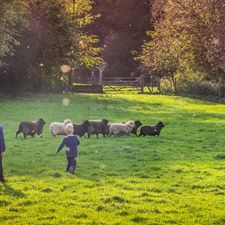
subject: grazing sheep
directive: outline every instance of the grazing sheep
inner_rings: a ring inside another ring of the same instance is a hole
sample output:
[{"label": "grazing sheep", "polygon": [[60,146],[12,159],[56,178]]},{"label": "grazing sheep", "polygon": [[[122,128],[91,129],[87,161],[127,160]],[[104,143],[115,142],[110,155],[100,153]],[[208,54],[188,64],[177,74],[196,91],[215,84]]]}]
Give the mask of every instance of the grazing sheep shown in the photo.
[{"label": "grazing sheep", "polygon": [[125,134],[130,135],[134,127],[135,127],[134,122],[130,121],[129,121],[125,123],[112,123],[109,128],[109,135],[121,135]]},{"label": "grazing sheep", "polygon": [[131,132],[131,133],[136,135],[137,137],[137,132],[138,128],[143,124],[138,120],[136,121],[134,121],[134,126]]},{"label": "grazing sheep", "polygon": [[87,120],[85,121],[81,124],[73,124],[74,132],[74,134],[80,136],[80,137],[84,136],[84,134],[88,131],[88,127],[89,123]]},{"label": "grazing sheep", "polygon": [[65,134],[64,129],[67,124],[72,124],[72,121],[69,119],[65,119],[63,123],[58,122],[54,122],[49,125],[49,128],[53,137],[54,135],[56,138],[56,135],[63,135]]},{"label": "grazing sheep", "polygon": [[104,119],[100,119],[102,120],[88,120],[88,126],[87,128],[88,138],[90,138],[91,134],[96,134],[98,139],[98,135],[101,134],[105,137],[108,133],[108,120]]},{"label": "grazing sheep", "polygon": [[139,136],[144,136],[148,135],[153,136],[157,136],[155,135],[159,136],[162,128],[166,126],[164,124],[163,122],[159,122],[154,126],[142,126],[140,132]]},{"label": "grazing sheep", "polygon": [[19,124],[19,127],[17,132],[16,133],[16,139],[18,134],[23,133],[24,137],[25,140],[26,138],[26,136],[29,135],[33,137],[34,137],[35,134],[40,135],[42,134],[42,131],[45,124],[46,124],[44,120],[42,119],[38,119],[37,121],[27,122],[29,121],[24,121]]},{"label": "grazing sheep", "polygon": [[111,125],[111,123],[108,123],[106,129],[106,135],[109,136],[110,136],[109,130]]}]

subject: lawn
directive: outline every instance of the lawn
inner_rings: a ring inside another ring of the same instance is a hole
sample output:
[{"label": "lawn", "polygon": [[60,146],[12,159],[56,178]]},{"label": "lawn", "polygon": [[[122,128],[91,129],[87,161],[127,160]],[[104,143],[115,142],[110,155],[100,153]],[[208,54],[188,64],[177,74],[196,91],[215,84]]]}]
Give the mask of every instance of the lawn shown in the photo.
[{"label": "lawn", "polygon": [[[190,225],[225,224],[225,106],[221,104],[188,98],[158,95],[138,95],[132,92],[117,93],[109,92],[102,95],[68,94],[62,95],[43,95],[13,99],[0,100],[0,123],[4,125],[7,145],[7,152],[4,158],[5,175],[8,181],[5,185],[0,184],[0,224],[5,225],[30,224],[46,225],[97,224],[149,224],[153,225],[182,224]],[[54,154],[63,136],[52,137],[47,126],[54,121],[62,121],[68,117],[78,124],[86,119],[106,118],[111,122],[139,119],[143,124],[154,124],[159,121],[163,121],[166,125],[162,132],[160,137],[140,137],[131,136],[103,138],[81,138],[81,144],[79,150],[78,164],[75,175],[66,175],[64,171],[66,164],[64,152],[59,155]],[[19,121],[37,119],[42,117],[47,123],[44,129],[43,138],[36,137],[25,140],[21,136],[16,139],[15,135]]]}]

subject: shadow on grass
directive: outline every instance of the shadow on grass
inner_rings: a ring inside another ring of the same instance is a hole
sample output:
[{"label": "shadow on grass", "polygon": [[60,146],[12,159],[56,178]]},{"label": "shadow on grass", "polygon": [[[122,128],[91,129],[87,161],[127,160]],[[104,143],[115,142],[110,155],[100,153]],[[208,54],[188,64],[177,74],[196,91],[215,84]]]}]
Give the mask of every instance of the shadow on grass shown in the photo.
[{"label": "shadow on grass", "polygon": [[[199,95],[195,94],[197,95],[187,94],[181,94],[176,96],[180,97],[184,97],[193,99],[203,101],[205,105],[206,104],[213,104],[211,103],[218,104],[222,104],[220,103],[224,104],[225,102],[225,97],[219,98],[221,97],[215,96],[209,96]],[[170,96],[169,94],[168,96]]]},{"label": "shadow on grass", "polygon": [[10,196],[20,198],[24,198],[25,196],[25,194],[24,193],[20,191],[15,189],[8,184],[6,183],[3,184],[3,185],[5,189],[4,188],[4,193]]}]

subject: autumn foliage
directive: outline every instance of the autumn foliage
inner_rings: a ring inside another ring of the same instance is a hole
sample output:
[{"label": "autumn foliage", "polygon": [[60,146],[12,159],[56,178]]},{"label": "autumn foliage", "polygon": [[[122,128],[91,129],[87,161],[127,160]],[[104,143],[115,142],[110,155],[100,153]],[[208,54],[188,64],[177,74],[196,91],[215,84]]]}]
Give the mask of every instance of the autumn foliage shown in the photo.
[{"label": "autumn foliage", "polygon": [[225,7],[224,1],[220,0],[199,0],[201,1],[189,0],[185,1],[179,0],[155,1],[153,7],[154,31],[149,32],[149,40],[145,43],[141,57],[143,65],[148,71],[160,71],[160,75],[169,81],[172,86],[174,92],[185,90],[189,90],[191,85],[197,91],[200,84],[206,81],[214,82],[218,84],[219,95],[221,95],[220,90],[222,80],[225,74]]}]

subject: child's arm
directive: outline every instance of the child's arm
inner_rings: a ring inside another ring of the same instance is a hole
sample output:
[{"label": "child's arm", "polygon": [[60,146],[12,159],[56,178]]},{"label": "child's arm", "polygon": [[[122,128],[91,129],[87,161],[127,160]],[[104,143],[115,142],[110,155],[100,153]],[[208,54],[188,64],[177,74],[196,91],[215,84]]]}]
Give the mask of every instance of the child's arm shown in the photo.
[{"label": "child's arm", "polygon": [[61,143],[56,152],[57,154],[61,151],[65,144],[64,138],[62,142],[63,143]]}]

